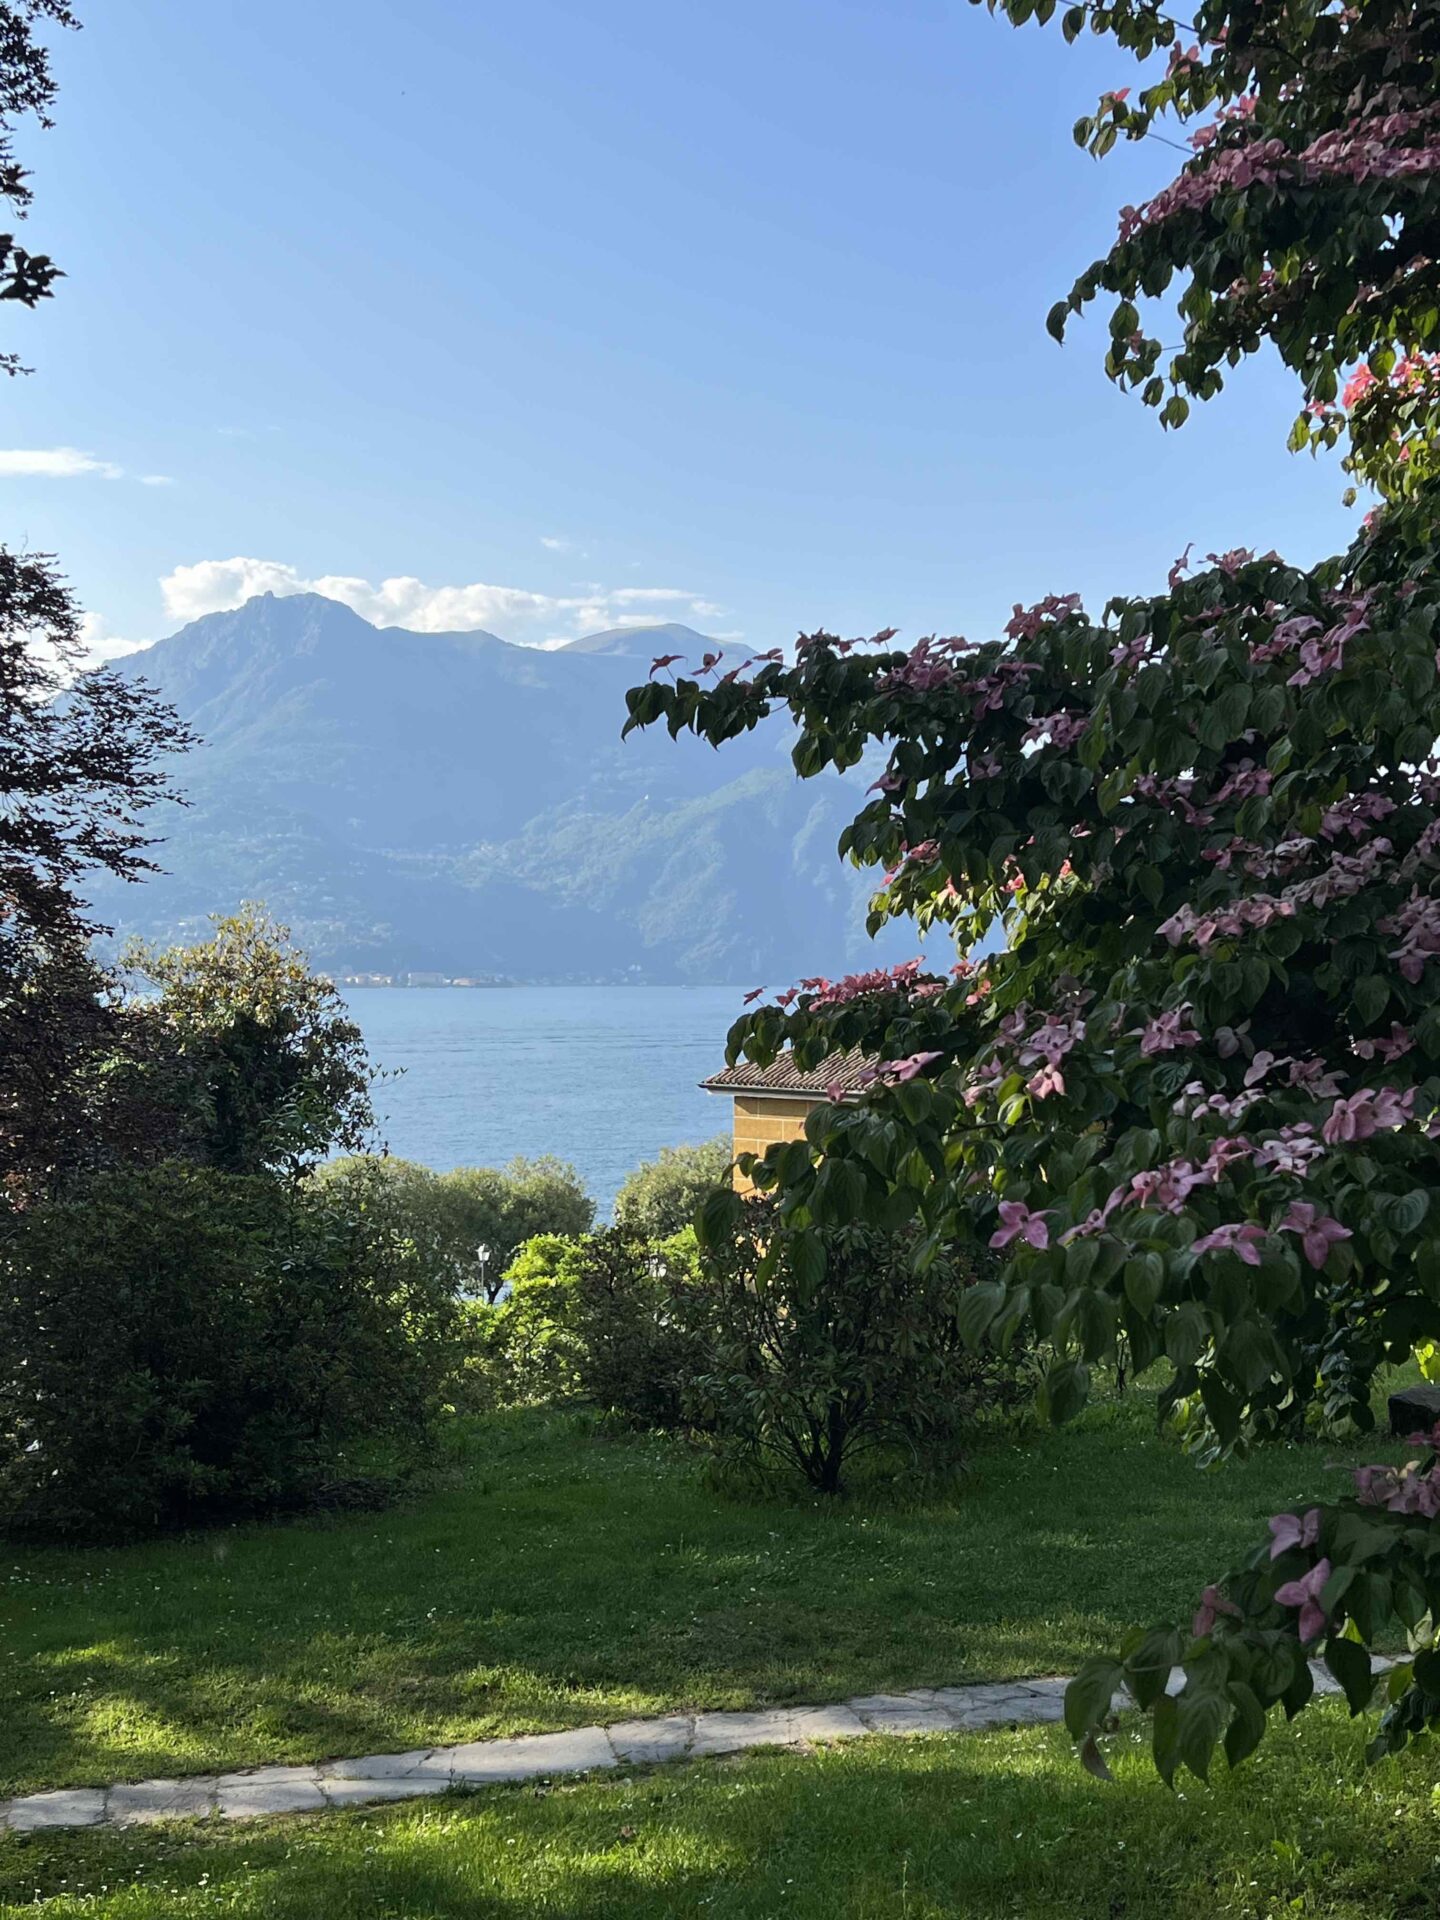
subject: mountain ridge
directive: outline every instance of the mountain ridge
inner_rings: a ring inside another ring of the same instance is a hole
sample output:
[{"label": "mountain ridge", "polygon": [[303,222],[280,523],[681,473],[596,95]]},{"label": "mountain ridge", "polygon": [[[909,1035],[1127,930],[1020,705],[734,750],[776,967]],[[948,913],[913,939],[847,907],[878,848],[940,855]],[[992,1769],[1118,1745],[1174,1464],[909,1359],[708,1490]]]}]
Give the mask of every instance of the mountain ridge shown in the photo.
[{"label": "mountain ridge", "polygon": [[[694,738],[640,732],[621,742],[626,688],[639,680],[656,632],[674,635],[677,623],[609,631],[611,646],[539,649],[516,645],[486,631],[430,634],[374,626],[340,603],[308,594],[258,597],[235,610],[203,616],[113,669],[153,683],[203,739],[175,768],[191,806],[163,810],[158,874],[133,889],[98,881],[91,890],[97,914],[123,934],[166,940],[202,937],[208,915],[257,898],[291,925],[317,964],[332,972],[439,971],[532,980],[616,979],[708,983],[839,972],[877,957],[863,933],[863,903],[874,883],[838,862],[835,841],[862,797],[855,778],[796,778],[783,729],[757,728],[718,753]],[[914,932],[881,942],[887,958],[914,952]]]}]

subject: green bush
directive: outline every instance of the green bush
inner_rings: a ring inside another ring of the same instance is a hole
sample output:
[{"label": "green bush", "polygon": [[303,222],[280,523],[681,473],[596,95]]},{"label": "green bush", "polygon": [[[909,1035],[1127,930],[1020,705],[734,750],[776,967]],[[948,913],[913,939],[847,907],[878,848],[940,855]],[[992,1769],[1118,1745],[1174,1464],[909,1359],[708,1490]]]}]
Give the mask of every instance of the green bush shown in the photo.
[{"label": "green bush", "polygon": [[615,1224],[634,1238],[660,1242],[692,1226],[698,1207],[707,1195],[730,1178],[731,1144],[727,1135],[699,1145],[662,1148],[658,1159],[640,1164],[625,1180],[615,1201]]},{"label": "green bush", "polygon": [[703,1317],[698,1309],[699,1269],[693,1229],[658,1243],[644,1242],[614,1227],[581,1237],[538,1236],[522,1248],[505,1275],[508,1290],[501,1304],[467,1303],[464,1314],[466,1350],[458,1396],[472,1409],[577,1398],[645,1427],[682,1425],[687,1384],[707,1351],[697,1332]]},{"label": "green bush", "polygon": [[677,1427],[685,1422],[688,1385],[705,1363],[705,1301],[693,1228],[659,1241],[644,1241],[618,1228],[604,1229],[573,1244],[564,1269],[568,1283],[567,1326],[575,1341],[577,1386],[583,1397],[605,1410],[644,1427]]},{"label": "green bush", "polygon": [[323,1187],[373,1179],[372,1190],[410,1232],[437,1245],[450,1265],[454,1291],[495,1302],[504,1285],[513,1259],[523,1244],[538,1236],[576,1236],[590,1230],[596,1208],[573,1167],[550,1156],[530,1160],[518,1155],[504,1168],[459,1168],[441,1175],[420,1164],[389,1156],[360,1155],[336,1159],[317,1169],[314,1178]]},{"label": "green bush", "polygon": [[452,1361],[454,1311],[444,1267],[373,1210],[276,1180],[169,1162],[147,1170],[97,1174],[65,1196],[5,1222],[0,1252],[0,1523],[11,1532],[104,1537],[377,1494],[381,1485],[366,1464],[382,1453],[391,1474],[410,1465],[424,1447]]},{"label": "green bush", "polygon": [[839,1492],[848,1466],[858,1454],[874,1448],[898,1449],[914,1461],[951,1456],[966,1425],[982,1408],[1019,1402],[1029,1391],[1022,1362],[974,1356],[961,1336],[965,1298],[991,1259],[980,1249],[949,1248],[922,1269],[916,1263],[916,1235],[859,1225],[798,1233],[786,1228],[772,1203],[748,1201],[736,1231],[704,1257],[704,1281],[697,1294],[709,1360],[693,1377],[686,1401],[695,1423],[708,1426],[721,1459],[728,1464],[777,1464],[799,1471],[819,1492]]}]

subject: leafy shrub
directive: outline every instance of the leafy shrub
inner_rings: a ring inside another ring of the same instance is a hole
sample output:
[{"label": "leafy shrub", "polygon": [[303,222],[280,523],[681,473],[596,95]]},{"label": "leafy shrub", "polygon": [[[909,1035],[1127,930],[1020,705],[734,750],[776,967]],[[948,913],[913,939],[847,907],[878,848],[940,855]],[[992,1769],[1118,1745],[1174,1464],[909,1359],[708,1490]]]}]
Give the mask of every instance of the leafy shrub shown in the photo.
[{"label": "leafy shrub", "polygon": [[633,1237],[660,1242],[692,1226],[699,1205],[711,1191],[729,1179],[732,1145],[725,1135],[699,1145],[662,1148],[656,1160],[643,1163],[629,1175],[618,1193],[615,1205],[615,1224]]},{"label": "leafy shrub", "polygon": [[709,1364],[695,1377],[688,1399],[693,1414],[711,1428],[725,1462],[776,1462],[799,1470],[819,1492],[841,1491],[847,1465],[866,1448],[900,1447],[914,1456],[952,1448],[968,1420],[984,1407],[1014,1403],[1028,1391],[1020,1364],[973,1355],[962,1337],[966,1299],[986,1258],[977,1250],[950,1247],[922,1271],[916,1264],[917,1236],[862,1225],[787,1233],[772,1203],[748,1201],[737,1228],[705,1256],[702,1295]]},{"label": "leafy shrub", "polygon": [[604,1409],[646,1427],[677,1427],[685,1421],[688,1386],[706,1362],[705,1297],[693,1227],[658,1242],[639,1239],[617,1227],[599,1231],[574,1244],[564,1266],[568,1282],[567,1323],[577,1346],[577,1384],[584,1397]]},{"label": "leafy shrub", "polygon": [[393,1467],[410,1464],[423,1448],[452,1357],[453,1306],[442,1267],[373,1212],[275,1180],[171,1163],[153,1169],[96,1174],[62,1200],[42,1204],[6,1223],[0,1249],[0,1520],[7,1530],[105,1537],[377,1492],[356,1470],[364,1449],[384,1449]]},{"label": "leafy shrub", "polygon": [[466,1302],[463,1312],[465,1355],[462,1371],[462,1398],[473,1409],[547,1402],[572,1397],[578,1390],[578,1348],[568,1323],[571,1282],[565,1266],[572,1242],[556,1235],[540,1235],[526,1243],[505,1272],[506,1298],[501,1302]]},{"label": "leafy shrub", "polygon": [[540,1236],[526,1243],[506,1273],[507,1296],[500,1304],[469,1303],[464,1314],[466,1351],[460,1396],[473,1408],[579,1398],[645,1427],[681,1425],[687,1383],[704,1360],[698,1260],[693,1229],[659,1243],[645,1242],[615,1227],[578,1237]]}]

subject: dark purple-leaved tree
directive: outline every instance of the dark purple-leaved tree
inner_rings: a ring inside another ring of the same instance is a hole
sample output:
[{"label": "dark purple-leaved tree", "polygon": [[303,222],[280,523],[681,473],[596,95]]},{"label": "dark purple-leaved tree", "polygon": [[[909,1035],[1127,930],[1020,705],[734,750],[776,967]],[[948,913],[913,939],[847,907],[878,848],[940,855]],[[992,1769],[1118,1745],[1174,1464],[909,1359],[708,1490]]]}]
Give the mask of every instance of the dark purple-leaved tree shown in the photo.
[{"label": "dark purple-leaved tree", "polygon": [[[735,1024],[729,1054],[765,1062],[787,1045],[804,1066],[854,1046],[880,1062],[867,1099],[821,1107],[803,1141],[777,1146],[750,1169],[794,1240],[848,1220],[915,1221],[930,1252],[978,1238],[1005,1254],[1001,1272],[967,1297],[967,1337],[1003,1346],[1023,1330],[1053,1352],[1042,1398],[1056,1420],[1081,1406],[1096,1362],[1169,1365],[1163,1405],[1206,1458],[1294,1429],[1310,1407],[1367,1429],[1376,1370],[1440,1336],[1440,589],[1434,566],[1440,537],[1440,11],[1431,0],[1209,0],[1183,23],[1149,0],[1063,10],[1064,34],[1107,33],[1158,78],[1107,94],[1076,134],[1097,155],[1167,119],[1192,129],[1178,177],[1144,206],[1123,210],[1115,243],[1049,316],[1053,334],[1102,297],[1110,303],[1107,371],[1176,428],[1242,358],[1269,343],[1298,378],[1302,403],[1291,444],[1333,446],[1374,503],[1350,549],[1310,569],[1244,550],[1176,561],[1166,594],[1087,609],[1072,595],[1017,609],[1001,639],[848,642],[820,632],[731,669],[652,679],[629,694],[631,728],[660,721],[721,743],[783,708],[798,731],[793,761],[803,777],[879,755],[884,771],[841,843],[846,856],[884,871],[871,925],[902,913],[953,928],[960,958],[952,976],[927,978],[917,967],[803,984]],[[1389,1677],[1375,1751],[1391,1750],[1440,1717],[1440,1468],[1431,1439],[1409,1470],[1362,1472],[1350,1497],[1275,1521],[1247,1564],[1206,1591],[1191,1622],[1136,1635],[1071,1686],[1067,1718],[1090,1763],[1120,1682],[1154,1713],[1154,1758],[1166,1778],[1254,1751],[1276,1702],[1293,1715],[1312,1695],[1311,1656],[1323,1656],[1358,1713],[1379,1691],[1369,1650],[1379,1636],[1408,1631],[1414,1654]],[[989,0],[1016,24],[1055,16],[1055,0]],[[701,1216],[707,1238],[725,1235],[739,1201],[721,1192]],[[1179,347],[1162,348],[1149,313],[1178,309]]]}]

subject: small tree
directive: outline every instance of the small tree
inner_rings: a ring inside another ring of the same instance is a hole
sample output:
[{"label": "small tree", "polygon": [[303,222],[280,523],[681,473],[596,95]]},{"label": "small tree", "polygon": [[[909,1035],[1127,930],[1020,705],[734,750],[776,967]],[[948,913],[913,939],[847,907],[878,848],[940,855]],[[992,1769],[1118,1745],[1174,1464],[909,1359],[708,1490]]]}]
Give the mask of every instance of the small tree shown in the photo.
[{"label": "small tree", "polygon": [[358,1149],[374,1125],[369,1093],[372,1077],[361,1034],[332,985],[312,972],[284,928],[254,906],[217,920],[210,941],[160,950],[135,943],[127,949],[124,962],[135,976],[158,990],[153,999],[132,1003],[128,1017],[146,1040],[153,1098],[172,1110],[176,1151],[225,1172],[300,1171],[335,1146]]},{"label": "small tree", "polygon": [[693,1225],[701,1201],[729,1179],[731,1164],[730,1141],[723,1135],[703,1144],[661,1148],[658,1158],[641,1164],[624,1180],[615,1202],[615,1224],[630,1233],[649,1240],[665,1239]]},{"label": "small tree", "polygon": [[982,1405],[1020,1397],[1017,1372],[973,1355],[965,1344],[966,1324],[984,1295],[976,1286],[979,1258],[953,1248],[918,1266],[913,1236],[854,1223],[823,1232],[789,1233],[773,1203],[749,1201],[726,1239],[711,1245],[702,1262],[706,1353],[686,1397],[699,1422],[712,1430],[723,1457],[771,1462],[799,1471],[818,1493],[838,1494],[856,1457],[875,1448],[898,1449],[913,1457],[954,1444],[966,1420]]}]

